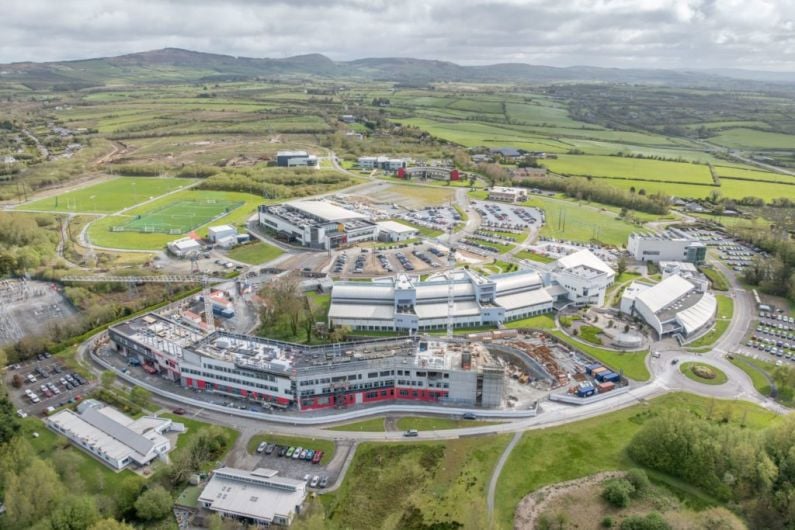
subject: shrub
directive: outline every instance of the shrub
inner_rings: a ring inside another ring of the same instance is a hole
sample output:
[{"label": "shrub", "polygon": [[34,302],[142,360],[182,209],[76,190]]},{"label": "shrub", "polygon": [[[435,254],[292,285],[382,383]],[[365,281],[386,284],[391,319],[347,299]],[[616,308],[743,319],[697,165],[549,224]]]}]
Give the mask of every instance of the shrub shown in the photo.
[{"label": "shrub", "polygon": [[602,528],[611,528],[613,525],[613,521],[611,517],[610,516],[606,516],[602,519],[601,524]]},{"label": "shrub", "polygon": [[670,530],[672,527],[663,519],[661,515],[653,511],[645,516],[633,515],[628,517],[621,523],[620,528],[622,530]]},{"label": "shrub", "polygon": [[620,508],[625,508],[630,505],[631,496],[634,494],[635,490],[634,486],[627,479],[614,479],[606,481],[602,494],[603,499],[613,506]]},{"label": "shrub", "polygon": [[631,483],[635,490],[635,496],[646,491],[651,487],[651,483],[645,471],[638,468],[633,468],[626,473],[625,478],[627,481]]}]

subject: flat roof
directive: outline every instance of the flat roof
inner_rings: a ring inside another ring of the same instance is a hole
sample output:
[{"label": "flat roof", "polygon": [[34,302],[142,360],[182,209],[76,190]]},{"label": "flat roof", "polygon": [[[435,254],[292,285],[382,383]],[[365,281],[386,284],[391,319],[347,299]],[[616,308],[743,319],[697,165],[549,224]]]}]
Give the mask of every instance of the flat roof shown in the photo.
[{"label": "flat roof", "polygon": [[588,267],[609,275],[614,275],[615,271],[601,259],[596,256],[589,249],[583,249],[568,255],[560,258],[556,261],[556,265],[560,268],[570,270],[582,266]]},{"label": "flat roof", "polygon": [[233,226],[226,224],[225,225],[221,225],[209,227],[208,231],[216,232],[227,231],[236,231],[236,230]]},{"label": "flat roof", "polygon": [[364,215],[333,204],[327,201],[315,200],[317,201],[306,200],[308,201],[292,201],[284,204],[289,207],[328,221],[342,221],[350,219],[363,219],[368,217]]},{"label": "flat roof", "polygon": [[277,153],[277,157],[282,156],[294,157],[309,156],[307,152],[302,150],[284,150],[282,151],[278,151]]},{"label": "flat roof", "polygon": [[385,221],[380,221],[376,223],[379,228],[386,231],[397,233],[403,233],[420,232],[417,228],[398,222],[390,220]]},{"label": "flat roof", "polygon": [[199,501],[204,504],[210,504],[211,509],[229,514],[271,522],[276,516],[288,518],[303,502],[306,496],[306,486],[305,481],[276,476],[276,471],[261,468],[251,471],[232,468],[222,468],[215,471],[199,496]]}]

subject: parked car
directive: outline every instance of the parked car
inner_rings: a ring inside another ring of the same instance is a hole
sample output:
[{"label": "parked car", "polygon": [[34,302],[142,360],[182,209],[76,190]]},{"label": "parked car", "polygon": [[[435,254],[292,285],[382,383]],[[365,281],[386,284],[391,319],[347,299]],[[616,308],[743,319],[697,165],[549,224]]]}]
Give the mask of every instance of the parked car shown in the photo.
[{"label": "parked car", "polygon": [[16,412],[19,417],[21,418],[25,418],[29,415],[21,409],[18,409]]},{"label": "parked car", "polygon": [[288,450],[288,447],[284,446],[277,446],[279,447],[278,452],[278,456],[280,457],[284,457]]},{"label": "parked car", "polygon": [[256,451],[258,454],[262,454],[264,452],[268,445],[267,442],[264,441],[260,443],[257,448]]},{"label": "parked car", "polygon": [[305,458],[305,460],[310,461],[313,459],[315,451],[310,449],[308,449]]},{"label": "parked car", "polygon": [[321,478],[317,475],[315,475],[312,479],[309,486],[314,488],[318,486],[320,479]]},{"label": "parked car", "polygon": [[185,409],[181,407],[177,407],[172,410],[173,413],[177,415],[182,415],[186,414],[186,410]]},{"label": "parked car", "polygon": [[286,457],[292,457],[293,454],[295,450],[295,447],[289,447],[286,453],[285,454]]},{"label": "parked car", "polygon": [[324,488],[327,486],[328,482],[328,477],[324,475],[325,476],[322,476],[319,482],[319,488]]},{"label": "parked car", "polygon": [[276,445],[272,443],[271,443],[267,445],[264,452],[265,452],[265,454],[269,455],[273,453],[276,447]]},{"label": "parked car", "polygon": [[323,456],[324,452],[321,450],[317,450],[319,451],[315,451],[315,452],[312,459],[312,464],[318,464],[321,460]]},{"label": "parked car", "polygon": [[296,447],[293,452],[292,457],[294,459],[299,459],[300,457],[301,451],[304,450],[300,447]]}]

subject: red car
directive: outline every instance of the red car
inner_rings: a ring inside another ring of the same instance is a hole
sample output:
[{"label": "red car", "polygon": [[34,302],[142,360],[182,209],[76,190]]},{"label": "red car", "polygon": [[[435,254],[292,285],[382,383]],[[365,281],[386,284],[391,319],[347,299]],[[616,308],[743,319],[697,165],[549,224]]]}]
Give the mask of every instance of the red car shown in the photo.
[{"label": "red car", "polygon": [[312,459],[312,464],[319,464],[319,463],[323,456],[323,451],[317,450],[319,451],[315,451],[315,453]]}]

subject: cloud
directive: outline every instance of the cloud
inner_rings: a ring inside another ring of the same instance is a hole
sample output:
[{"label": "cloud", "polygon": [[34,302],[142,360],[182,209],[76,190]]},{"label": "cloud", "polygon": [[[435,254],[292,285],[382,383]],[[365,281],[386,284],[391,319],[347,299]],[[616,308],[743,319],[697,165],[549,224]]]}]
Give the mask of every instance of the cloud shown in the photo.
[{"label": "cloud", "polygon": [[318,52],[337,60],[382,56],[407,56],[448,60],[466,64],[525,62],[563,66],[576,65],[685,68],[726,67],[790,70],[795,66],[795,1],[789,0],[478,0],[85,0],[4,0],[0,38],[0,62],[62,60],[122,54],[170,46],[239,56],[278,57]]}]

